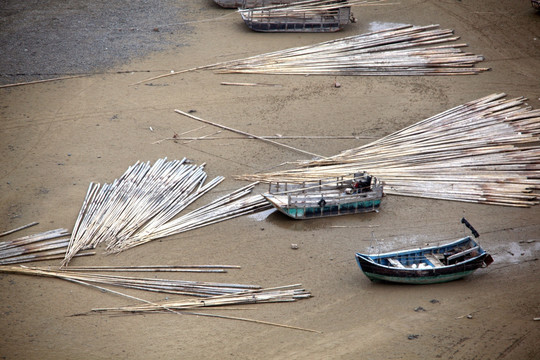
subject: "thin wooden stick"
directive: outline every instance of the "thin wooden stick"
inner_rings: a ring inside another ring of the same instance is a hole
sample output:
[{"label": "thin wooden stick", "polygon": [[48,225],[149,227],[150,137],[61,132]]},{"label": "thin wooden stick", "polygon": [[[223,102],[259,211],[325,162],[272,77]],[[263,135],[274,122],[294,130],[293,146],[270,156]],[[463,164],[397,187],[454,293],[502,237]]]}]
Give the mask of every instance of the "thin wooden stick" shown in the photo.
[{"label": "thin wooden stick", "polygon": [[8,235],[21,230],[31,227],[40,223],[36,222],[33,222],[28,224],[2,233],[0,233],[0,237]]},{"label": "thin wooden stick", "polygon": [[323,332],[316,330],[288,325],[271,322],[240,317],[220,315],[216,314],[210,314],[206,313],[194,312],[181,311],[181,313],[186,314],[218,318],[226,319],[243,321],[261,324],[274,326],[291,329],[317,333],[321,334]]},{"label": "thin wooden stick", "polygon": [[203,119],[188,113],[182,111],[175,108],[175,112],[195,120],[208,124],[233,132],[244,135],[248,137],[258,139],[262,141],[270,143],[278,146],[283,147],[299,152],[316,157],[321,158],[326,158],[323,156],[319,155],[299,149],[293,147],[288,145],[284,144],[265,138],[261,137],[239,130],[213,122]]},{"label": "thin wooden stick", "polygon": [[283,85],[277,84],[259,83],[255,83],[235,82],[222,82],[219,84],[227,86],[263,86],[276,87],[280,87]]},{"label": "thin wooden stick", "polygon": [[84,74],[82,75],[78,75],[61,77],[49,79],[32,81],[28,82],[10,84],[2,85],[0,85],[0,88],[6,88],[20,86],[35,84],[49,82],[64,80],[83,77],[89,76],[88,74]]},{"label": "thin wooden stick", "polygon": [[[269,135],[267,136],[260,136],[260,138],[269,139],[303,139],[326,140],[336,140],[351,139],[355,140],[362,139],[372,139],[376,136],[370,136],[364,135],[360,136],[356,135],[343,135],[329,136],[331,135],[324,136],[320,136],[298,135]],[[252,138],[229,136],[201,136],[199,137],[177,137],[165,138],[161,140],[155,142],[151,144],[159,143],[163,141],[170,140],[176,141],[181,140],[219,140],[246,139],[258,139]]]}]

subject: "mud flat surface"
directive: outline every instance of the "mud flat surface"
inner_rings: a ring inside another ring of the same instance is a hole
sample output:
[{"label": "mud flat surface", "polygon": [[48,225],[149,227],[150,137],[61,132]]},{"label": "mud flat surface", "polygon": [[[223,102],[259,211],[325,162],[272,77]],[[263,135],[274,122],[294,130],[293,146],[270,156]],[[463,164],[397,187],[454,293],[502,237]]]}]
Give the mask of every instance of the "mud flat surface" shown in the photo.
[{"label": "mud flat surface", "polygon": [[[221,174],[227,178],[212,196],[222,195],[244,184],[233,179],[234,175],[268,170],[285,162],[301,159],[303,155],[254,140],[232,138],[223,131],[219,140],[159,141],[190,130],[190,136],[212,135],[218,130],[176,114],[173,109],[194,110],[200,117],[259,135],[358,135],[358,140],[287,140],[288,145],[328,156],[378,138],[454,106],[493,93],[504,92],[512,97],[525,96],[533,108],[540,108],[540,17],[526,0],[478,1],[402,1],[394,6],[360,8],[353,11],[358,22],[335,34],[262,34],[249,31],[236,13],[216,7],[211,0],[160,2],[161,10],[152,2],[97,2],[85,9],[83,2],[2,2],[0,79],[2,84],[47,78],[43,74],[63,75],[89,73],[94,75],[63,81],[0,89],[0,231],[37,221],[41,224],[1,240],[62,227],[72,229],[89,182],[111,182],[137,161],[185,157],[206,165],[210,178]],[[274,212],[248,216],[153,242],[115,256],[105,256],[100,247],[96,256],[73,260],[75,265],[238,264],[243,268],[223,274],[169,275],[188,280],[261,284],[266,287],[302,283],[315,297],[293,303],[256,305],[247,310],[210,310],[214,313],[244,317],[319,330],[320,334],[229,320],[169,314],[111,317],[101,315],[70,317],[93,308],[126,305],[125,299],[55,279],[0,275],[0,359],[171,359],[256,359],[537,359],[540,355],[539,298],[540,207],[522,209],[402,197],[387,196],[379,213],[331,218],[318,221],[292,221]],[[238,75],[220,75],[202,71],[169,77],[143,85],[131,85],[149,76],[361,33],[384,25],[406,23],[420,25],[435,24],[454,29],[473,53],[484,55],[492,71],[475,76],[433,77],[329,77]],[[464,236],[468,232],[459,222],[464,215],[480,233],[480,243],[494,256],[495,263],[462,280],[440,285],[404,286],[370,282],[355,265],[354,252],[403,248]],[[239,87],[219,85],[224,81],[280,84],[273,87]],[[166,295],[129,293],[155,302]],[[31,10],[37,21],[28,21]]]}]

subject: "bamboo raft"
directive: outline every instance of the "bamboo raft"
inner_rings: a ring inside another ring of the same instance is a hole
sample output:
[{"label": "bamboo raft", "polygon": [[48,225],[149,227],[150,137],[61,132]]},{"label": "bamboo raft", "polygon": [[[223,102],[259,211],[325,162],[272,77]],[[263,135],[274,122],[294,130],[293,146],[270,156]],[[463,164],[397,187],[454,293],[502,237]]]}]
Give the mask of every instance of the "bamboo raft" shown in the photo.
[{"label": "bamboo raft", "polygon": [[260,174],[240,175],[237,179],[266,182],[290,182],[315,181],[320,178],[341,176],[361,170],[376,176],[384,185],[385,194],[400,195],[519,207],[528,207],[538,204],[540,199],[540,110],[533,110],[529,107],[523,107],[526,98],[504,99],[506,94],[495,94],[461,105],[411,125],[366,145],[344,151],[332,157],[298,162],[299,168]]}]

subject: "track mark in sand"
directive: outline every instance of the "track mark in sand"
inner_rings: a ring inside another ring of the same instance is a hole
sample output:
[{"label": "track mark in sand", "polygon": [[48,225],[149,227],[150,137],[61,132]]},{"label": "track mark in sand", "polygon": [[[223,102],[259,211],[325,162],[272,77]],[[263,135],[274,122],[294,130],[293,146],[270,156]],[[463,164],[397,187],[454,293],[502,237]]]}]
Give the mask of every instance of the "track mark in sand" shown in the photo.
[{"label": "track mark in sand", "polygon": [[[27,159],[32,152],[46,139],[46,135],[50,132],[51,128],[55,121],[48,121],[39,125],[46,125],[45,129],[39,132],[36,142],[28,147],[20,160],[16,162],[12,163],[11,169],[7,170],[2,177],[3,180],[21,166]],[[53,117],[58,116],[64,107],[70,100],[68,98],[64,103],[60,105],[54,113]],[[91,83],[83,89],[80,90],[74,97],[78,97],[88,89],[94,85],[94,81],[91,81]],[[31,124],[26,126],[32,126]]]},{"label": "track mark in sand", "polygon": [[517,347],[519,346],[519,345],[525,338],[528,334],[524,334],[524,335],[514,340],[511,345],[506,348],[496,359],[502,359],[504,358]]}]

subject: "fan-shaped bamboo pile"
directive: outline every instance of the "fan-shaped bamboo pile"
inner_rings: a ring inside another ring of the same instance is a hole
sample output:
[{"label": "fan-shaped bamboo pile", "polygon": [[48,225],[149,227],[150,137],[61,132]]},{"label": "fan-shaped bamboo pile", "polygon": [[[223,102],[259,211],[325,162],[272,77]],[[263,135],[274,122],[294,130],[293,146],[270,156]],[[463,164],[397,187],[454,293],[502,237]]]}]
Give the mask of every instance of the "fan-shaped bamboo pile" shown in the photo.
[{"label": "fan-shaped bamboo pile", "polygon": [[494,94],[489,96],[461,105],[419,122],[371,143],[346,151],[329,158],[303,162],[301,168],[264,174],[244,175],[238,178],[268,182],[301,182],[323,178],[340,176],[364,170],[383,181],[385,193],[392,194],[512,206],[526,207],[538,204],[540,192],[540,111],[524,107],[525,98],[505,99],[506,94]]},{"label": "fan-shaped bamboo pile", "polygon": [[181,219],[171,220],[188,206],[219,184],[225,178],[217,177],[205,184],[207,176],[203,169],[204,165],[199,166],[188,164],[186,159],[169,161],[160,158],[152,167],[149,163],[137,163],[129,168],[122,176],[111,184],[102,185],[91,183],[74,227],[62,266],[65,266],[75,254],[83,248],[94,247],[101,243],[106,243],[108,252],[118,252],[142,244],[151,240],[174,234],[255,211],[268,206],[261,199],[251,198],[247,201],[241,198],[250,192],[256,184],[249,185],[188,214]]}]

